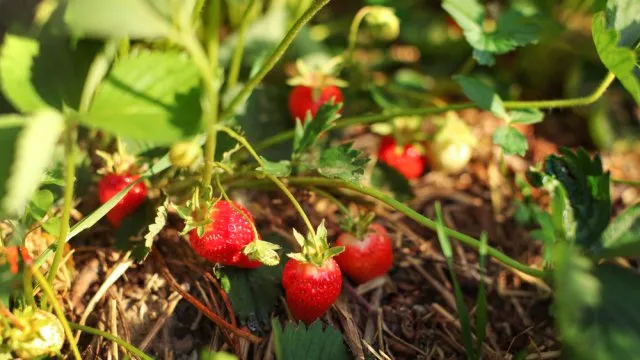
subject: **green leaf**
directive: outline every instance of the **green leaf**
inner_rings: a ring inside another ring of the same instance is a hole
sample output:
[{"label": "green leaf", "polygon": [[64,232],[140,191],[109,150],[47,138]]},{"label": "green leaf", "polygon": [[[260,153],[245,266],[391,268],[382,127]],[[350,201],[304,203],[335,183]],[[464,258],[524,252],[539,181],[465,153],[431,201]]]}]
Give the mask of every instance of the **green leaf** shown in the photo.
[{"label": "green leaf", "polygon": [[481,108],[491,112],[498,117],[509,121],[510,118],[505,109],[501,98],[494,90],[479,80],[470,77],[459,75],[457,75],[452,78],[463,88],[464,94]]},{"label": "green leaf", "polygon": [[531,108],[533,109],[529,109],[515,110],[510,111],[511,123],[524,124],[534,124],[542,122],[544,118],[544,113],[537,109]]},{"label": "green leaf", "polygon": [[622,47],[632,48],[636,45],[636,41],[640,39],[640,3],[636,0],[608,0],[607,2],[606,15],[607,23],[614,26],[612,27],[620,33],[618,45]]},{"label": "green leaf", "polygon": [[171,12],[176,10],[177,1],[167,0],[111,0],[107,1],[97,0],[71,0],[67,6],[65,21],[68,26],[76,35],[103,38],[113,38],[148,39],[166,37],[171,32],[172,26]]},{"label": "green leaf", "polygon": [[352,144],[343,144],[338,146],[330,147],[322,152],[318,164],[318,172],[325,177],[332,178],[354,183],[358,183],[364,173],[364,168],[369,160],[363,152],[352,148]]},{"label": "green leaf", "polygon": [[4,44],[0,52],[0,85],[4,94],[14,107],[23,112],[32,112],[52,107],[62,111],[65,106],[77,109],[79,105],[80,96],[89,65],[96,50],[95,44],[80,42],[76,43],[72,50],[69,40],[65,37],[49,35],[43,32],[39,39],[8,33],[5,37]]},{"label": "green leaf", "polygon": [[640,255],[640,203],[637,203],[624,211],[613,220],[604,231],[595,252],[599,256],[605,258],[612,258],[621,256],[628,257],[635,257]]},{"label": "green leaf", "polygon": [[296,124],[293,149],[294,149],[294,154],[300,154],[310,149],[322,133],[328,130],[334,126],[335,121],[338,117],[338,110],[341,108],[342,104],[332,104],[328,102],[320,107],[314,119],[307,119],[303,126],[299,120]]},{"label": "green leaf", "polygon": [[487,31],[484,26],[487,15],[482,5],[477,0],[444,0],[442,6],[455,20],[462,29],[466,40],[474,49],[473,57],[482,65],[494,65],[493,54],[504,54],[513,50],[518,47],[538,42],[541,26],[537,18],[533,16],[526,16],[517,10],[512,8],[499,16],[496,22],[495,29]]},{"label": "green leaf", "polygon": [[562,205],[553,210],[554,216],[561,219],[566,238],[570,241],[576,243],[586,249],[596,246],[602,233],[608,225],[611,217],[610,178],[609,173],[605,173],[599,156],[595,155],[593,160],[584,149],[579,149],[575,152],[566,148],[561,148],[561,156],[555,155],[548,156],[545,163],[545,173],[558,181],[562,186],[564,194],[554,194],[554,200],[565,197],[570,206]]},{"label": "green leaf", "polygon": [[284,160],[277,162],[272,162],[268,160],[261,156],[262,163],[263,161],[264,166],[258,168],[257,171],[261,171],[274,176],[279,177],[286,177],[291,173],[292,169],[290,161]]},{"label": "green leaf", "polygon": [[[223,283],[234,310],[241,321],[245,322],[256,321],[263,327],[268,324],[272,312],[276,304],[281,291],[279,286],[281,280],[283,267],[285,262],[281,261],[277,266],[262,266],[256,269],[246,269],[227,267],[223,268],[221,272],[226,279]],[[288,248],[284,239],[277,235],[270,234],[264,237],[264,241],[278,244],[287,249],[282,249],[281,253],[286,252]]]},{"label": "green leaf", "polygon": [[53,111],[41,111],[25,119],[25,127],[21,132],[16,144],[15,157],[11,170],[11,174],[6,184],[6,195],[2,200],[2,207],[8,214],[19,215],[23,213],[27,204],[38,188],[44,176],[47,169],[51,164],[53,159],[54,149],[64,128],[64,119],[60,113]]},{"label": "green leaf", "polygon": [[28,206],[26,212],[31,218],[29,222],[30,223],[39,221],[45,217],[45,216],[51,209],[55,200],[52,192],[46,189],[42,189],[35,193]]},{"label": "green leaf", "polygon": [[619,32],[608,23],[605,13],[600,12],[593,17],[592,28],[592,34],[597,51],[603,64],[612,72],[613,72],[626,89],[629,91],[637,103],[640,104],[640,77],[638,73],[637,56],[634,50],[626,47],[619,47],[621,41]]},{"label": "green leaf", "polygon": [[[7,187],[6,185],[11,173],[11,167],[14,161],[17,141],[21,130],[24,125],[25,118],[19,115],[10,114],[12,115],[0,115],[0,144],[2,144],[2,151],[0,151],[0,203],[6,194]],[[0,213],[2,212],[0,207]]]},{"label": "green leaf", "polygon": [[494,143],[502,148],[505,154],[524,156],[528,149],[528,143],[526,137],[516,129],[510,126],[503,126],[495,130],[492,138]]},{"label": "green leaf", "polygon": [[371,185],[379,189],[390,191],[396,200],[403,202],[405,202],[415,197],[411,186],[407,179],[395,169],[381,162],[377,162],[370,179]]},{"label": "green leaf", "polygon": [[635,358],[640,351],[640,314],[637,310],[637,305],[640,301],[640,289],[637,285],[640,281],[640,277],[635,271],[608,264],[597,266],[571,248],[568,244],[563,243],[554,250],[557,257],[556,266],[554,271],[555,315],[558,332],[564,343],[565,352],[573,358],[588,360],[614,360]]},{"label": "green leaf", "polygon": [[145,259],[148,255],[151,250],[155,238],[166,225],[167,215],[167,211],[168,201],[165,200],[164,204],[158,207],[156,211],[156,216],[154,222],[148,226],[148,232],[145,234],[144,239],[143,252],[141,261]]},{"label": "green leaf", "polygon": [[272,321],[272,325],[274,333],[274,345],[277,360],[347,360],[351,359],[344,342],[342,334],[328,324],[324,332],[322,322],[316,321],[307,328],[302,322],[297,325],[291,322],[287,323],[286,328],[282,329],[278,319],[274,318]]},{"label": "green leaf", "polygon": [[170,144],[196,135],[201,129],[201,111],[199,99],[199,77],[197,69],[187,57],[177,52],[145,52],[138,55],[123,59],[117,63],[96,92],[93,103],[88,114],[79,118],[83,124],[132,139],[153,141],[157,145]]}]

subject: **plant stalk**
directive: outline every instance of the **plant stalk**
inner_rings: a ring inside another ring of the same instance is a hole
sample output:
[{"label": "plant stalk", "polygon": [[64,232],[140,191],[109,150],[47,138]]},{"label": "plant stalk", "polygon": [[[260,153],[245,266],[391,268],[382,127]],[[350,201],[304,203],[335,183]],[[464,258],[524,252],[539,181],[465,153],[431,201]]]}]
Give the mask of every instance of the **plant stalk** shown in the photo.
[{"label": "plant stalk", "polygon": [[236,46],[230,63],[229,74],[227,80],[227,89],[231,89],[235,87],[238,81],[244,50],[244,44],[248,28],[252,19],[250,15],[253,10],[257,0],[251,0],[247,8],[244,13],[242,21],[238,30]]},{"label": "plant stalk", "polygon": [[[437,222],[425,217],[409,207],[378,190],[361,186],[343,181],[316,177],[293,177],[288,179],[290,183],[305,186],[317,186],[348,189],[373,198],[393,208],[427,228],[433,231],[437,231]],[[521,272],[537,278],[543,279],[547,276],[547,272],[543,270],[532,268],[513,259],[493,247],[487,246],[487,254],[493,257],[506,266],[517,270]],[[482,245],[480,241],[472,237],[449,228],[445,227],[444,233],[477,250],[479,250]],[[246,187],[264,184],[264,180],[256,180],[251,182],[243,181],[242,184],[237,183],[233,183],[229,186],[239,186]]]},{"label": "plant stalk", "polygon": [[73,323],[69,322],[70,328],[94,335],[103,337],[108,340],[116,343],[128,351],[132,354],[144,360],[153,360],[153,358],[142,351],[133,345],[118,337],[110,333],[96,329],[91,327]]},{"label": "plant stalk", "polygon": [[242,89],[231,101],[222,113],[220,117],[222,121],[226,120],[233,116],[235,110],[245,99],[275,65],[279,61],[295,38],[298,33],[311,18],[321,9],[331,1],[329,0],[316,0],[310,8],[295,22],[269,58],[256,74],[251,78],[248,81]]},{"label": "plant stalk", "polygon": [[49,299],[58,318],[61,323],[65,333],[68,342],[72,352],[76,360],[82,360],[79,350],[70,328],[67,320],[64,314],[62,307],[55,296],[54,292],[52,288],[49,284],[44,277],[36,267],[31,267],[30,271],[32,272],[35,278],[40,284],[44,293]]},{"label": "plant stalk", "polygon": [[365,6],[358,11],[354,17],[351,24],[349,33],[348,38],[348,46],[344,53],[345,64],[349,65],[352,61],[353,53],[355,50],[357,43],[357,37],[360,25],[366,16],[371,12],[372,8],[371,6]]}]

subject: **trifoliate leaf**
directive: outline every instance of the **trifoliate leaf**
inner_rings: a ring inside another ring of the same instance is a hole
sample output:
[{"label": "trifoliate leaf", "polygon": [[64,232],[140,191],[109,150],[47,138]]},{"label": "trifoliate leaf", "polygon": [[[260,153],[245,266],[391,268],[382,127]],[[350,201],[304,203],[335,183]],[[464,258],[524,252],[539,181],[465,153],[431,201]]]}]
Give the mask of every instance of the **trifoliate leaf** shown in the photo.
[{"label": "trifoliate leaf", "polygon": [[613,360],[634,358],[640,351],[640,315],[637,310],[637,305],[640,301],[640,289],[637,285],[640,281],[640,277],[635,271],[610,264],[596,265],[565,243],[562,243],[554,249],[555,264],[554,273],[555,316],[557,328],[564,344],[564,351],[568,358],[590,360]]},{"label": "trifoliate leaf", "polygon": [[531,109],[513,110],[509,112],[511,119],[511,123],[524,124],[535,124],[543,121],[544,117],[544,113],[537,109]]},{"label": "trifoliate leaf", "polygon": [[526,137],[516,129],[510,126],[504,126],[495,130],[493,137],[493,142],[497,145],[501,147],[506,154],[524,156],[528,149],[528,145]]},{"label": "trifoliate leaf", "polygon": [[537,19],[532,16],[527,16],[513,8],[508,10],[497,18],[493,29],[487,29],[484,22],[488,21],[484,7],[477,0],[445,0],[442,6],[455,20],[462,29],[467,42],[474,48],[473,57],[482,65],[493,65],[495,61],[492,55],[499,54],[504,54],[513,50],[517,47],[537,42],[541,28]]},{"label": "trifoliate leaf", "polygon": [[640,104],[640,78],[637,61],[637,55],[634,48],[619,46],[626,41],[621,40],[619,31],[612,27],[611,21],[604,12],[600,12],[593,17],[592,28],[592,34],[596,48],[601,60],[608,69],[613,72],[623,85],[631,94],[637,103]]},{"label": "trifoliate leaf", "polygon": [[342,334],[329,325],[328,325],[324,332],[322,329],[323,325],[321,321],[316,321],[307,328],[303,323],[296,324],[289,322],[284,329],[282,329],[278,319],[274,318],[272,321],[272,325],[274,332],[274,340],[276,356],[277,360],[347,360],[351,358],[344,342]]},{"label": "trifoliate leaf", "polygon": [[303,153],[310,149],[322,133],[332,128],[339,116],[337,111],[341,108],[342,104],[334,104],[327,102],[321,106],[312,120],[308,119],[305,121],[304,125],[298,120],[296,124],[293,149],[294,155]]},{"label": "trifoliate leaf", "polygon": [[481,108],[491,112],[498,117],[509,121],[510,118],[506,111],[502,100],[498,94],[491,88],[479,80],[470,77],[459,75],[453,77],[456,82],[463,88],[464,94]]},{"label": "trifoliate leaf", "polygon": [[164,204],[159,207],[156,212],[156,216],[154,222],[148,226],[148,231],[144,238],[144,254],[141,256],[143,261],[151,250],[155,238],[160,232],[166,224],[167,216],[167,210],[168,202],[165,200]]},{"label": "trifoliate leaf", "polygon": [[554,194],[554,203],[560,197],[566,196],[566,201],[570,208],[563,206],[558,206],[562,213],[553,215],[562,218],[566,239],[575,243],[586,249],[590,249],[597,245],[601,235],[609,223],[611,215],[610,182],[610,174],[603,171],[602,163],[599,156],[595,155],[592,159],[584,149],[579,149],[575,152],[567,148],[563,148],[560,155],[552,155],[547,158],[545,164],[545,173],[560,183],[564,190],[564,194]]},{"label": "trifoliate leaf", "polygon": [[352,144],[344,144],[334,147],[330,147],[322,152],[318,164],[318,172],[325,177],[343,180],[348,182],[357,183],[364,173],[365,167],[369,160],[362,151],[358,150],[352,148]]},{"label": "trifoliate leaf", "polygon": [[290,161],[284,160],[277,162],[272,162],[268,160],[261,156],[261,158],[263,165],[256,170],[278,177],[285,177],[291,174],[292,168]]}]

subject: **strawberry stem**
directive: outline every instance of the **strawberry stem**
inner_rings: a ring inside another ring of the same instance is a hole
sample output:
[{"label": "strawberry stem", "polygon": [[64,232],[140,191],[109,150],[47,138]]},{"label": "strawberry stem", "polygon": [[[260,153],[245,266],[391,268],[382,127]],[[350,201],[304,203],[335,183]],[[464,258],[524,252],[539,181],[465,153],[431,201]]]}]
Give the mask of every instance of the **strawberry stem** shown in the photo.
[{"label": "strawberry stem", "polygon": [[[263,173],[265,177],[272,181],[289,199],[296,209],[304,221],[310,233],[315,237],[316,233],[308,217],[297,200],[280,179],[268,173]],[[264,169],[265,167],[262,159],[248,141],[247,139],[230,128],[219,124],[218,129],[226,133],[237,141],[246,148],[260,166]]]},{"label": "strawberry stem", "polygon": [[247,31],[250,23],[253,19],[252,12],[254,9],[255,4],[259,4],[257,0],[251,0],[243,15],[243,18],[237,33],[237,40],[234,52],[229,67],[229,76],[228,74],[226,89],[228,90],[232,89],[237,85],[244,49],[244,44]]}]

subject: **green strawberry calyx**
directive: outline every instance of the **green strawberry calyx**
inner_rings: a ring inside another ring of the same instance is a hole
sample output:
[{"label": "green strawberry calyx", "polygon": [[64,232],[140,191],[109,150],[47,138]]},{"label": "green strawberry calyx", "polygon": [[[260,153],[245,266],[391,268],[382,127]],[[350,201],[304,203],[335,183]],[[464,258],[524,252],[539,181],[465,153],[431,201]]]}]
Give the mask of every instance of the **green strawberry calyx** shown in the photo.
[{"label": "green strawberry calyx", "polygon": [[304,236],[294,229],[293,232],[294,237],[300,246],[301,247],[301,251],[297,253],[290,253],[286,255],[300,262],[313,264],[321,268],[327,260],[338,255],[345,250],[343,246],[330,247],[328,243],[328,234],[324,219],[316,230],[315,234],[309,232],[306,237]]},{"label": "green strawberry calyx", "polygon": [[182,206],[176,206],[176,210],[179,215],[185,222],[185,226],[180,235],[188,234],[191,230],[196,229],[198,236],[201,237],[204,235],[206,228],[212,221],[210,216],[216,203],[221,199],[219,198],[215,199],[214,201],[208,200],[206,195],[201,197],[200,194],[199,188],[196,188],[193,193],[191,200],[187,201],[186,205]]},{"label": "green strawberry calyx", "polygon": [[342,218],[339,223],[341,228],[345,231],[349,233],[354,234],[358,240],[363,240],[366,234],[370,232],[369,228],[371,224],[375,218],[375,213],[371,212],[364,215],[361,215],[358,211],[358,213],[355,217],[350,215]]},{"label": "green strawberry calyx", "polygon": [[275,266],[279,264],[280,258],[277,250],[279,250],[281,246],[262,240],[256,239],[244,247],[243,252],[250,260],[258,261],[268,266]]}]

